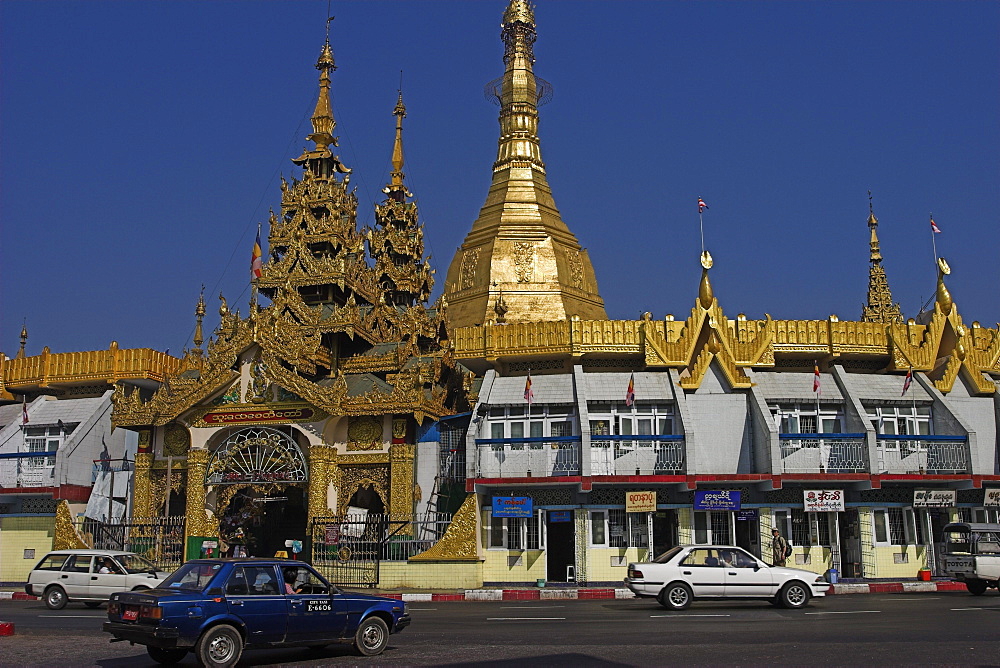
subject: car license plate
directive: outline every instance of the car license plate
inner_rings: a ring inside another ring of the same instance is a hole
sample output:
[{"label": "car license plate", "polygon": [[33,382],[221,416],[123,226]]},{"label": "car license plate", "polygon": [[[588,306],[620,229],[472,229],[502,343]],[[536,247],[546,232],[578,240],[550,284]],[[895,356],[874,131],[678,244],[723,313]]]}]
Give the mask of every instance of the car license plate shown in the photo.
[{"label": "car license plate", "polygon": [[128,608],[123,612],[122,619],[125,621],[136,621],[138,617],[139,611],[137,608]]}]

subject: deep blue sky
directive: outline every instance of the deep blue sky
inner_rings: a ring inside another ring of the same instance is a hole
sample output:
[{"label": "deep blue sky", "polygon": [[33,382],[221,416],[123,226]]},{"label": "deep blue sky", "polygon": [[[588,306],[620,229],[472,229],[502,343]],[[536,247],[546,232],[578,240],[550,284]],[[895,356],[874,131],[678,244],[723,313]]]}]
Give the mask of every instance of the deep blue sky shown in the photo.
[{"label": "deep blue sky", "polygon": [[[610,318],[688,314],[697,294],[700,249],[696,197],[707,200],[705,243],[714,256],[713,286],[728,316],[857,319],[866,294],[868,269],[867,189],[872,189],[890,287],[909,317],[935,289],[928,212],[943,229],[936,242],[953,269],[948,284],[966,322],[995,326],[1000,307],[1000,2],[586,2],[538,0],[536,73],[553,84],[555,99],[541,110],[542,152],[561,215],[591,255]],[[72,2],[5,0],[0,5],[0,350],[14,355],[23,318],[30,332],[28,352],[102,349],[114,338],[124,347],[151,347],[177,354],[189,344],[199,287],[207,285],[210,329],[215,327],[218,291],[246,313],[249,253],[255,227],[279,201],[277,174],[292,175],[317,94],[315,64],[323,39],[327,2]],[[418,198],[440,294],[447,266],[485,201],[498,133],[497,108],[484,99],[483,84],[503,74],[499,23],[506,0],[467,2],[333,2],[334,102],[343,161],[355,170],[361,224],[372,222],[371,208],[388,176],[396,90],[403,73],[407,182]]]}]

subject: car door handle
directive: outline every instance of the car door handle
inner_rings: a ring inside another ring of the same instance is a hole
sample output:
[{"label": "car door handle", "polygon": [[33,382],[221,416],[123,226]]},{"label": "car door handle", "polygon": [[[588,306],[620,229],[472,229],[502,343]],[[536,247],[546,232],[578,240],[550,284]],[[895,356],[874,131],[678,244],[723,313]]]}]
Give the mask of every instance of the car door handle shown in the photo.
[{"label": "car door handle", "polygon": [[292,606],[300,606],[302,603],[302,601],[300,600],[293,599],[290,601]]},{"label": "car door handle", "polygon": [[230,600],[230,603],[234,606],[241,606],[243,605],[243,601],[241,600]]},{"label": "car door handle", "polygon": [[731,575],[734,576],[738,574],[735,572],[728,572],[728,575]]},{"label": "car door handle", "polygon": [[96,576],[91,576],[91,580],[96,580],[99,578]]},{"label": "car door handle", "polygon": [[68,575],[64,574],[60,576],[63,579],[67,579],[68,577]]},{"label": "car door handle", "polygon": [[686,575],[690,575],[692,574],[691,571],[683,571],[683,574]]}]

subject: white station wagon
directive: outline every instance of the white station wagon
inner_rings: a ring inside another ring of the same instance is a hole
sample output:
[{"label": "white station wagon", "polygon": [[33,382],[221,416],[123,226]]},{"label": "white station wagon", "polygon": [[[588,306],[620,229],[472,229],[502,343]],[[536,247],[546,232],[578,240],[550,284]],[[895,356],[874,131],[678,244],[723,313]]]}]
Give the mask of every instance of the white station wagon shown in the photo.
[{"label": "white station wagon", "polygon": [[70,601],[82,601],[89,607],[97,607],[108,600],[112,593],[156,588],[168,573],[157,570],[153,564],[139,555],[126,551],[81,549],[52,551],[42,558],[30,573],[25,589],[28,594],[43,597],[47,608],[55,610],[61,609]]},{"label": "white station wagon", "polygon": [[729,598],[762,599],[787,608],[799,608],[805,606],[811,598],[825,596],[831,585],[823,577],[804,569],[770,566],[738,547],[711,545],[685,545],[672,548],[650,562],[630,563],[624,584],[639,597],[655,597],[664,608],[675,610],[685,610],[693,600],[701,598]]}]

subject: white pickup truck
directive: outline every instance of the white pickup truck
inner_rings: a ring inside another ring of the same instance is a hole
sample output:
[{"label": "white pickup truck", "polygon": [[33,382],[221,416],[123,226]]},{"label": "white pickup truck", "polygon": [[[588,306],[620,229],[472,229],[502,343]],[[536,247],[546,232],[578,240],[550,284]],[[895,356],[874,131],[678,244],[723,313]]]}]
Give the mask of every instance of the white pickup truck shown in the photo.
[{"label": "white pickup truck", "polygon": [[945,553],[942,559],[943,568],[946,574],[957,579],[965,582],[969,592],[975,595],[983,595],[988,588],[997,588],[1000,581],[1000,524],[990,523],[973,523],[957,522],[946,525],[943,530],[945,542]]}]

